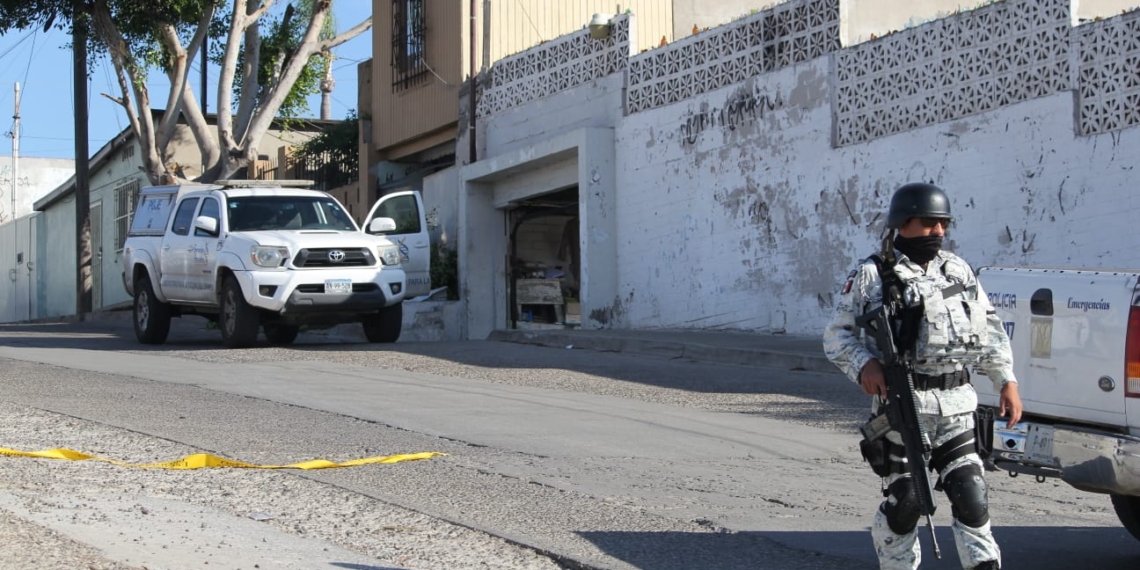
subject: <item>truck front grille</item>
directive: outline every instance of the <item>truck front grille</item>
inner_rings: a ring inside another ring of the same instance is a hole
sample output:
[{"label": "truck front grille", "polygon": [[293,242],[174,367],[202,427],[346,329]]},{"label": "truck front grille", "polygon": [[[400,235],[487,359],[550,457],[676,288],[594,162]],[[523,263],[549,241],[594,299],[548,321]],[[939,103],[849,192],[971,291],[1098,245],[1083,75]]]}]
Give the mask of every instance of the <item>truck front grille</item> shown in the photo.
[{"label": "truck front grille", "polygon": [[[376,265],[376,259],[371,250],[367,248],[308,248],[300,251],[293,260],[294,266],[300,268],[323,267],[367,267]],[[334,252],[341,252],[339,256]]]}]

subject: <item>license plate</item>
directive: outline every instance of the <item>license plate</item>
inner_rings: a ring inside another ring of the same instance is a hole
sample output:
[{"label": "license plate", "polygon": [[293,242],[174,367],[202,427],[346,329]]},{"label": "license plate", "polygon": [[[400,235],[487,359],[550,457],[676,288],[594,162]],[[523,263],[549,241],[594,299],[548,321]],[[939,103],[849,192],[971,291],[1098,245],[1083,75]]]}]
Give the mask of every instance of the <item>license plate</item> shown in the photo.
[{"label": "license plate", "polygon": [[352,283],[350,279],[329,279],[325,281],[325,288],[324,290],[326,294],[337,293],[352,293]]},{"label": "license plate", "polygon": [[1029,432],[1025,452],[1025,456],[1028,461],[1039,464],[1049,465],[1053,465],[1055,462],[1053,451],[1053,445],[1054,427],[1050,425],[1043,425],[1033,424]]}]

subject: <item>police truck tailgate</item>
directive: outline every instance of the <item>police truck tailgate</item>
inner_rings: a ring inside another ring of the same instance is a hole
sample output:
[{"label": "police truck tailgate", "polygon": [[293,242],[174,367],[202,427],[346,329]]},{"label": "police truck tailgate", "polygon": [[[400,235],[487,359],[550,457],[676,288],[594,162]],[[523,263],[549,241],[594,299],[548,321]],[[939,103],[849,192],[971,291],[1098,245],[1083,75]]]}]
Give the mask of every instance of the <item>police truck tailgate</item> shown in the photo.
[{"label": "police truck tailgate", "polygon": [[[1063,421],[1096,424],[1140,436],[1140,362],[1126,363],[1127,344],[1133,344],[1132,352],[1140,352],[1140,330],[1130,330],[1130,326],[1140,329],[1140,311],[1136,306],[1140,272],[1123,272],[1056,269],[987,267],[979,271],[979,279],[1011,339],[1020,393],[1027,413]],[[997,398],[987,377],[979,375],[974,381],[982,405],[997,405]]]}]

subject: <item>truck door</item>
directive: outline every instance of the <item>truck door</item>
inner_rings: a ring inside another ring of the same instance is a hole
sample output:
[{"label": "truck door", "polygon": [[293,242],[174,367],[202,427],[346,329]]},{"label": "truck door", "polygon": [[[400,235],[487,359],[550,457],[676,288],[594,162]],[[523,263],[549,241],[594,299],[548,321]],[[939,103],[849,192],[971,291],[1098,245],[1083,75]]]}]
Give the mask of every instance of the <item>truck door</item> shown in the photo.
[{"label": "truck door", "polygon": [[186,301],[191,299],[190,293],[192,289],[189,280],[195,264],[193,262],[196,254],[194,250],[193,223],[200,199],[196,197],[190,197],[179,202],[170,227],[164,235],[159,254],[159,282],[163,292],[168,299],[174,301]]},{"label": "truck door", "polygon": [[430,267],[430,241],[422,199],[418,191],[404,191],[387,195],[380,198],[365,219],[364,229],[367,233],[369,222],[378,217],[388,217],[396,221],[396,231],[383,234],[400,247],[403,268],[407,276],[406,298],[427,294],[431,290]]},{"label": "truck door", "polygon": [[[212,259],[217,253],[218,236],[210,234],[196,227],[191,227],[191,232],[189,238],[190,258],[186,280],[188,289],[187,294],[189,301],[208,303],[216,302],[214,282],[216,259]],[[217,199],[213,197],[206,197],[201,200],[201,205],[194,219],[201,217],[209,217],[215,219],[220,229],[220,207]]]}]

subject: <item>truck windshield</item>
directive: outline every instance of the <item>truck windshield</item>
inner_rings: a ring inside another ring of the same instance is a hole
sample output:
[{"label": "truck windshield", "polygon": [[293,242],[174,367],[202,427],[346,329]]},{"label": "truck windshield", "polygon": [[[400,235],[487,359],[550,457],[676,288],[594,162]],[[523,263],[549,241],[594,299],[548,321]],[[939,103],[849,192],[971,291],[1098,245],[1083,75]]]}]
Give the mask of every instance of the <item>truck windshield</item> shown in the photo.
[{"label": "truck windshield", "polygon": [[301,196],[260,196],[252,197],[230,198],[227,207],[230,231],[299,230],[323,230],[358,231],[355,223],[334,199],[328,198]]}]

